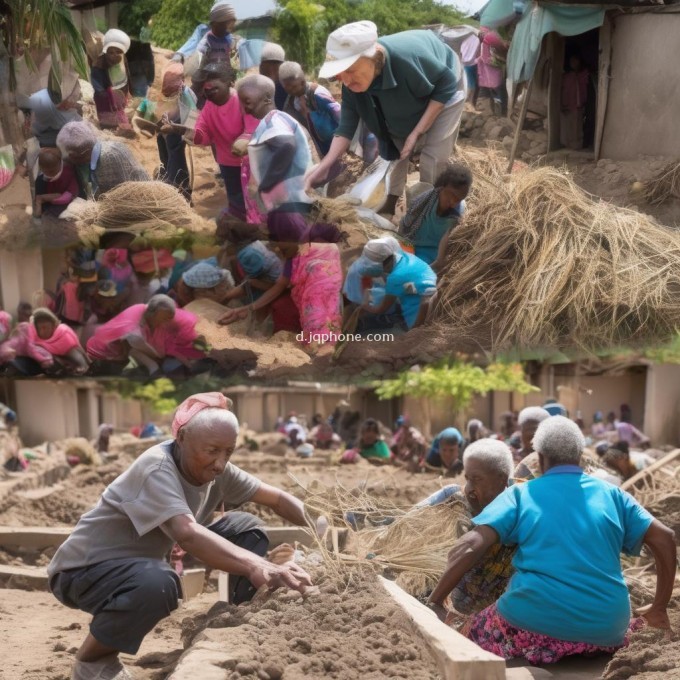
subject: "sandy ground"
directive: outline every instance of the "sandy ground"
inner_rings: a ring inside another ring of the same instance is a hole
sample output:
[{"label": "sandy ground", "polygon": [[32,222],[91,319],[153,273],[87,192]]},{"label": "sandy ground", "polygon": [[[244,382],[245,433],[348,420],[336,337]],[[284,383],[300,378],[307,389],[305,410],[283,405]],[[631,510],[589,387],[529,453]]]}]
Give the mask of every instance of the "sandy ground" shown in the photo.
[{"label": "sandy ground", "polygon": [[[214,576],[202,595],[185,603],[147,637],[138,656],[124,658],[139,680],[160,680],[165,677],[184,649],[201,631],[208,630],[212,639],[222,640],[240,653],[236,677],[292,680],[321,677],[351,680],[362,675],[370,678],[405,677],[427,680],[438,677],[431,662],[414,643],[413,634],[368,574],[339,578],[329,573],[316,573],[322,596],[306,600],[281,592],[270,600],[239,608],[218,603]],[[0,680],[67,680],[75,652],[87,629],[89,615],[63,607],[47,592],[3,589],[0,598]],[[375,467],[365,462],[355,466],[337,466],[338,452],[317,452],[313,458],[301,461],[275,434],[253,436],[263,451],[237,450],[232,461],[266,481],[304,498],[304,489],[316,484],[340,484],[347,489],[359,488],[391,505],[406,508],[447,483],[460,479],[444,479],[433,473],[411,474],[395,467]],[[112,452],[117,458],[99,467],[78,466],[43,499],[34,499],[24,492],[0,496],[0,525],[70,526],[97,501],[102,490],[149,444],[129,437],[112,439]],[[632,636],[631,646],[614,657],[605,671],[607,680],[670,678],[680,662],[680,641],[669,642],[660,631],[644,630]],[[577,680],[600,677],[608,657],[591,660],[570,660],[548,670],[534,671],[536,678],[556,677]],[[0,550],[0,565],[46,566],[54,549],[39,552]],[[680,497],[671,497],[650,509],[680,533]],[[258,514],[269,526],[283,523],[273,512],[250,504],[242,508]],[[644,587],[632,591],[635,606],[649,600]],[[680,625],[680,608],[675,597],[670,614],[676,628]],[[643,581],[647,588],[654,585],[652,576]],[[37,469],[48,465],[44,460],[33,464]]]}]

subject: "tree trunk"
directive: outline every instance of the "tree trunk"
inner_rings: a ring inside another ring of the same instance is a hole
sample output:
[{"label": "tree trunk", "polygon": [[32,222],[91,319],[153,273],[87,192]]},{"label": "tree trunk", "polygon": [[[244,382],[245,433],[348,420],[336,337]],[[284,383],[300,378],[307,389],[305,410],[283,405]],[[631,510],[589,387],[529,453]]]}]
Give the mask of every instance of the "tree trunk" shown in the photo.
[{"label": "tree trunk", "polygon": [[[10,144],[14,147],[15,156],[19,154],[24,142],[23,136],[19,120],[19,112],[16,103],[16,99],[14,94],[7,85],[0,88],[0,147]],[[10,60],[4,46],[0,40],[0,82],[9,83],[10,73]]]}]

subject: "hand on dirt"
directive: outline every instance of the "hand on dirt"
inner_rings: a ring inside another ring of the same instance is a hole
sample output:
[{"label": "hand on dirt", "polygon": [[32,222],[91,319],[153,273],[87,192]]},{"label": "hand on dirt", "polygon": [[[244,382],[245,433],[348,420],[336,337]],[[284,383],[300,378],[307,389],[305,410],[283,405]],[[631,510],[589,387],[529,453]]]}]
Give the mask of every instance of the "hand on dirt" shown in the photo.
[{"label": "hand on dirt", "polygon": [[307,572],[294,562],[288,562],[282,565],[276,565],[269,563],[257,569],[249,579],[257,588],[265,584],[272,591],[284,587],[289,588],[304,593],[305,588],[312,586],[311,579]]},{"label": "hand on dirt", "polygon": [[218,325],[227,325],[234,322],[238,320],[245,319],[247,316],[248,312],[246,308],[238,308],[229,311],[218,320]]},{"label": "hand on dirt", "polygon": [[644,618],[644,619],[650,627],[668,630],[669,637],[673,635],[669,618],[665,608],[655,608],[653,604],[635,609],[635,614]]},{"label": "hand on dirt", "polygon": [[308,172],[305,178],[305,191],[310,191],[317,187],[322,186],[325,182],[328,172],[326,169],[324,169],[317,165]]}]

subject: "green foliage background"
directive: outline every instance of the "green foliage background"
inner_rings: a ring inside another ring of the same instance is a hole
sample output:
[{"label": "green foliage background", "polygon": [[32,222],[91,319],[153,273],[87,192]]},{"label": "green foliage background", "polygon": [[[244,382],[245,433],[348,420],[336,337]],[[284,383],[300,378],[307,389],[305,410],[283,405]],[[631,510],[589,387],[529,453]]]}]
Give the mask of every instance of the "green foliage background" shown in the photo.
[{"label": "green foliage background", "polygon": [[380,35],[386,35],[431,24],[461,24],[464,16],[453,7],[440,4],[434,0],[326,0],[316,3],[311,0],[277,0],[280,10],[277,15],[274,27],[274,39],[284,47],[288,59],[300,62],[308,73],[316,70],[324,60],[326,39],[332,31],[344,24],[360,20],[370,20],[376,23]]},{"label": "green foliage background", "polygon": [[[163,0],[133,0],[121,5],[119,16],[119,27],[133,38],[138,38],[142,29],[146,26],[149,20],[159,12],[164,3]],[[180,45],[190,36],[195,27],[195,25],[180,43]]]},{"label": "green foliage background", "polygon": [[[153,17],[153,24],[151,34],[153,43],[164,48],[176,50],[191,36],[198,24],[207,22],[211,8],[214,0],[163,0],[160,9]],[[154,0],[143,0],[148,3]]]},{"label": "green foliage background", "polygon": [[469,407],[476,396],[495,391],[517,392],[523,394],[539,391],[536,387],[527,382],[521,364],[511,363],[492,363],[485,368],[461,361],[453,361],[427,366],[416,371],[406,370],[393,379],[383,381],[376,385],[376,393],[380,399],[389,399],[406,395],[434,399],[453,398],[457,409],[462,412]]}]

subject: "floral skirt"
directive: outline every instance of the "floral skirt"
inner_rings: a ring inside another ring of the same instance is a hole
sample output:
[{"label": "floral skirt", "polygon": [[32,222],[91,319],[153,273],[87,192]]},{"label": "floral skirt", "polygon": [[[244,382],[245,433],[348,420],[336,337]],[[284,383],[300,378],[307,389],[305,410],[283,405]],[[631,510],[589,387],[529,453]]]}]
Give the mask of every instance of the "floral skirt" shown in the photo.
[{"label": "floral skirt", "polygon": [[[629,644],[627,634],[622,644],[614,646],[601,646],[583,642],[576,642],[561,640],[545,635],[514,627],[497,611],[496,604],[492,604],[468,620],[460,632],[484,649],[506,659],[517,658],[524,658],[533,665],[538,665],[554,663],[568,655],[593,655],[601,653],[612,653]],[[642,617],[631,620],[629,633],[640,629],[644,624]]]}]

